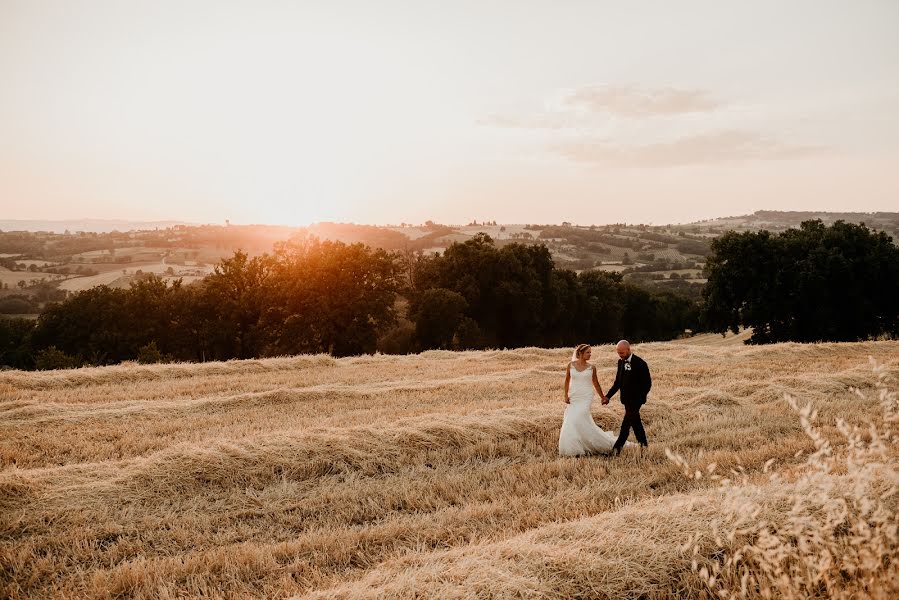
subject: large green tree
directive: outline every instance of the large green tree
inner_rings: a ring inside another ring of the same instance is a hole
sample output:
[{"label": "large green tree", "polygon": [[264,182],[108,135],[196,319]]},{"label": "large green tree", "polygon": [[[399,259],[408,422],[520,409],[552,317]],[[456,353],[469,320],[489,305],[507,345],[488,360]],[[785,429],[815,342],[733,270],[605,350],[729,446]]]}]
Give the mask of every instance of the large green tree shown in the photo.
[{"label": "large green tree", "polygon": [[804,222],[799,229],[792,229],[775,236],[766,231],[725,234],[712,242],[712,252],[706,267],[708,282],[704,291],[705,305],[702,319],[709,330],[720,332],[747,327],[753,328],[751,343],[837,341],[855,341],[882,335],[899,335],[899,250],[885,233],[872,231],[864,226],[837,221],[830,227],[817,220]]},{"label": "large green tree", "polygon": [[343,243],[308,238],[294,240],[277,246],[273,259],[272,292],[268,298],[264,321],[271,337],[267,354],[293,354],[303,352],[326,352],[339,356],[374,352],[378,337],[396,318],[394,307],[399,280],[399,263],[382,249],[374,250],[360,243],[348,245]]},{"label": "large green tree", "polygon": [[410,316],[415,324],[415,332],[416,338],[422,348],[430,348],[449,349],[454,347],[454,341],[461,326],[466,322],[464,313],[469,305],[462,295],[454,291],[441,288],[432,288],[424,291],[416,296],[410,307]]},{"label": "large green tree", "polygon": [[237,251],[232,257],[222,260],[205,280],[196,307],[197,313],[195,321],[199,321],[200,338],[206,358],[215,359],[248,358],[259,356],[266,347],[268,339],[262,320],[275,293],[272,280],[276,266],[270,255],[251,257],[243,251]]},{"label": "large green tree", "polygon": [[542,340],[549,321],[547,317],[553,300],[553,263],[547,247],[518,244],[510,244],[498,249],[488,235],[481,233],[463,243],[453,243],[442,255],[434,258],[421,268],[416,284],[420,290],[431,288],[443,288],[460,294],[468,304],[467,315],[478,324],[488,345],[513,347],[536,344]]},{"label": "large green tree", "polygon": [[[637,331],[625,328],[624,319],[629,313],[629,301],[633,300],[628,291],[632,288],[623,284],[622,276],[617,273],[608,273],[600,271],[589,271],[579,274],[578,281],[585,294],[587,302],[584,308],[585,312],[580,321],[581,327],[585,328],[591,341],[609,343],[627,337],[636,341],[642,337]],[[636,312],[633,306],[631,312]]]},{"label": "large green tree", "polygon": [[32,369],[34,365],[34,358],[31,345],[31,335],[35,325],[35,321],[19,318],[0,318],[0,365],[21,369]]}]

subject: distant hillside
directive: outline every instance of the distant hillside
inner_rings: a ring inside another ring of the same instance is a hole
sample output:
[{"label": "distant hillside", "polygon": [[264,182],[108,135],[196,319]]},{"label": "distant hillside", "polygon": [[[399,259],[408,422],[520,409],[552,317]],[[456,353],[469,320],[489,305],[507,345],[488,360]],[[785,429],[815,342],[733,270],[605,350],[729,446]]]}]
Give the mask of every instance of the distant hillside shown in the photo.
[{"label": "distant hillside", "polygon": [[254,255],[272,251],[277,242],[310,236],[410,253],[440,253],[454,242],[465,242],[480,233],[487,233],[498,246],[514,243],[547,245],[558,267],[577,271],[596,270],[622,273],[625,280],[652,288],[663,287],[697,297],[704,282],[703,270],[711,239],[727,231],[784,230],[816,218],[828,224],[840,219],[884,231],[899,241],[899,213],[841,213],[782,211],[758,211],[750,215],[734,216],[693,223],[655,226],[639,224],[578,225],[501,224],[491,222],[448,225],[433,223],[376,226],[325,222],[302,228],[264,225],[187,225],[172,221],[147,222],[93,219],[58,221],[0,220],[0,299],[13,295],[18,296],[16,311],[35,314],[56,288],[74,291],[112,282],[125,287],[134,279],[151,272],[172,279],[194,282],[210,272],[215,263],[240,249]]},{"label": "distant hillside", "polygon": [[716,233],[722,233],[728,230],[763,230],[779,231],[797,227],[804,221],[817,219],[828,225],[840,220],[851,223],[863,223],[870,228],[887,232],[896,240],[899,235],[899,212],[822,212],[800,211],[779,211],[761,210],[749,215],[726,217],[674,227]]},{"label": "distant hillside", "polygon": [[133,231],[142,230],[165,229],[180,225],[192,225],[188,222],[175,220],[155,221],[143,221],[96,219],[50,220],[7,220],[0,220],[0,231],[18,231],[64,233],[67,231],[72,232],[86,232],[107,233],[115,231]]}]

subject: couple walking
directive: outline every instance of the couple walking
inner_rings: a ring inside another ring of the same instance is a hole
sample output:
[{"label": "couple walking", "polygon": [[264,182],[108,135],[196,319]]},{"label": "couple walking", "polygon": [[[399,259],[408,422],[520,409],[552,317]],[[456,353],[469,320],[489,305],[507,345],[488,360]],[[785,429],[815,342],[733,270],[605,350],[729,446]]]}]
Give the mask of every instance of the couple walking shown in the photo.
[{"label": "couple walking", "polygon": [[[603,392],[598,381],[595,366],[587,362],[591,358],[592,348],[586,344],[579,345],[575,350],[567,369],[564,386],[566,407],[559,439],[559,453],[563,456],[578,456],[588,454],[619,454],[626,443],[632,445],[627,439],[632,427],[641,449],[648,445],[639,412],[652,385],[651,377],[647,363],[632,353],[629,342],[622,339],[615,348],[619,357],[615,381],[606,396]],[[595,389],[605,406],[618,390],[625,412],[617,440],[612,432],[607,432],[599,428],[592,419],[591,409]]]}]

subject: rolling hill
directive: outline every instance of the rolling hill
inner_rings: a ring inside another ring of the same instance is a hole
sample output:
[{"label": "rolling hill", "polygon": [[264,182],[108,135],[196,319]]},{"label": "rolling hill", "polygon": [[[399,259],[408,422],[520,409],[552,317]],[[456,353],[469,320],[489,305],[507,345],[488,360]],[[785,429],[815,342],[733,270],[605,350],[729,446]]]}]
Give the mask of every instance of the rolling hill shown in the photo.
[{"label": "rolling hill", "polygon": [[560,225],[473,223],[463,226],[429,223],[376,226],[347,223],[320,223],[304,228],[257,225],[174,225],[168,228],[124,231],[62,233],[0,230],[0,299],[9,296],[31,297],[48,294],[46,288],[75,291],[112,283],[123,288],[151,271],[169,281],[196,282],[211,272],[215,263],[241,249],[253,255],[270,252],[278,242],[305,236],[356,243],[409,254],[443,252],[451,243],[468,241],[478,234],[488,234],[499,247],[511,243],[546,244],[557,267],[578,271],[597,270],[623,273],[624,280],[653,288],[671,289],[696,299],[704,281],[703,270],[711,239],[727,231],[785,230],[807,220],[862,222],[873,228],[889,233],[899,243],[899,213],[846,213],[757,211],[753,214],[679,225],[616,224],[587,226],[564,223]]}]

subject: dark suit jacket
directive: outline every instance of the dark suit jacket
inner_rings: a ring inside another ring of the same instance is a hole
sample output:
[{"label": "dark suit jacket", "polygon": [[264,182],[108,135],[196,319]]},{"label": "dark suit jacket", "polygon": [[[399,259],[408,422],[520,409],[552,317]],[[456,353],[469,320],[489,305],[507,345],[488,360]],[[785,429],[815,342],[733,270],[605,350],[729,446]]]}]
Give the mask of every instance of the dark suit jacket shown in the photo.
[{"label": "dark suit jacket", "polygon": [[624,367],[626,361],[619,359],[615,382],[605,395],[610,399],[616,392],[621,391],[620,399],[622,404],[641,405],[646,402],[646,397],[650,390],[652,385],[651,375],[647,364],[644,360],[632,353],[631,360],[631,368],[628,372]]}]

